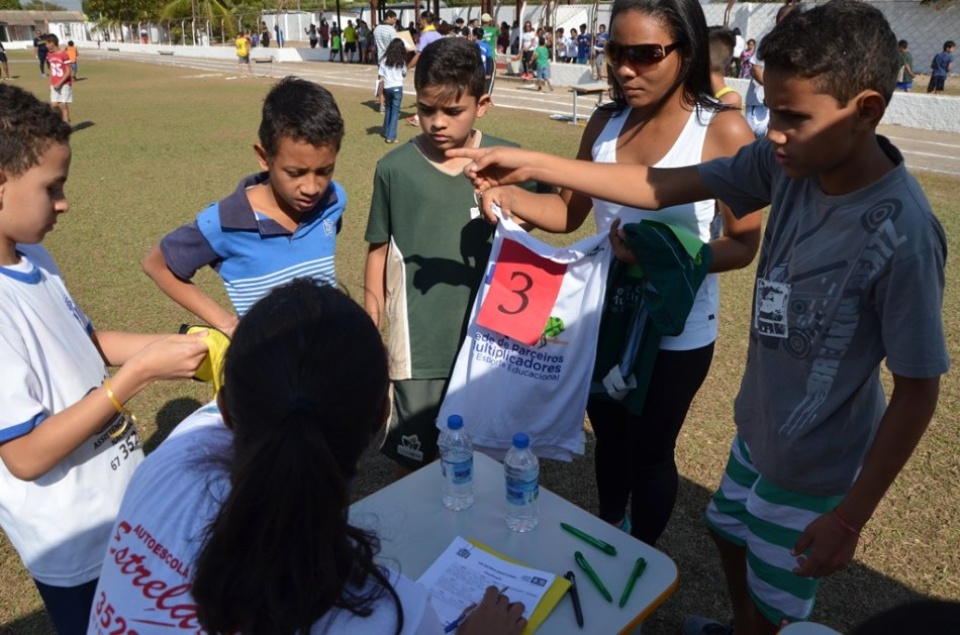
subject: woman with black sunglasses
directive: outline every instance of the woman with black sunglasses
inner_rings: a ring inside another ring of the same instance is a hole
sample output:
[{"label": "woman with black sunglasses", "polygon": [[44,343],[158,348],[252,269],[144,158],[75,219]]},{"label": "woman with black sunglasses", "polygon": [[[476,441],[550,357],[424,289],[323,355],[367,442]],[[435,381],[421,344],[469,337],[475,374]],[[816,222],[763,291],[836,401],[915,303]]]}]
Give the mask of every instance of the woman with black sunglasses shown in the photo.
[{"label": "woman with black sunglasses", "polygon": [[[760,236],[760,216],[754,213],[738,221],[719,201],[707,200],[655,212],[625,207],[563,189],[558,194],[536,195],[510,186],[488,189],[482,196],[535,226],[554,232],[572,232],[582,225],[592,206],[598,231],[607,231],[614,222],[633,223],[648,218],[681,226],[710,244],[713,254],[711,272],[701,286],[682,334],[661,340],[644,404],[638,415],[619,403],[591,398],[587,411],[597,439],[596,468],[600,517],[653,545],[669,521],[678,491],[678,474],[674,457],[676,439],[690,405],[710,367],[717,331],[718,289],[716,272],[748,266],[756,253]],[[614,102],[594,112],[582,137],[578,159],[669,167],[689,165],[731,154],[754,139],[742,115],[720,104],[711,91],[707,26],[698,0],[616,0],[612,6],[610,36],[605,51]],[[717,217],[722,220],[723,232],[715,231]],[[625,516],[629,500],[631,513]]]}]

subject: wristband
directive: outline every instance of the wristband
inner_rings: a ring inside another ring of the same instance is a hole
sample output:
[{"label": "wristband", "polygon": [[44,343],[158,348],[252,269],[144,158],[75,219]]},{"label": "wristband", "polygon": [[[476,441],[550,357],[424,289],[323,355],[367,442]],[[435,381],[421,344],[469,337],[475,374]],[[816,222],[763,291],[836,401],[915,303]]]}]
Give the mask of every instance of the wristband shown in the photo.
[{"label": "wristband", "polygon": [[110,379],[105,379],[103,385],[106,395],[118,413],[121,415],[124,422],[122,427],[108,435],[112,439],[116,439],[123,435],[132,421],[135,425],[137,421],[135,416],[130,409],[126,408],[119,400],[111,389]]},{"label": "wristband", "polygon": [[861,530],[856,528],[841,516],[839,512],[835,508],[832,512],[834,517],[839,525],[845,530],[849,533],[856,536],[860,537]]}]

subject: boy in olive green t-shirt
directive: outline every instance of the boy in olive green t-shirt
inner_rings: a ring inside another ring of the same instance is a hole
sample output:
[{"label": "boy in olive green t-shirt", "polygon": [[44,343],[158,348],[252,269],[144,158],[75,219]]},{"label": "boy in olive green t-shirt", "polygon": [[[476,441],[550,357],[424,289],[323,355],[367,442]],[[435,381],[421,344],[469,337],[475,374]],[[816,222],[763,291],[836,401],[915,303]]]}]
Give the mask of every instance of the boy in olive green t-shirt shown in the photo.
[{"label": "boy in olive green t-shirt", "polygon": [[365,239],[370,243],[365,272],[365,308],[379,327],[386,316],[393,391],[392,416],[381,451],[396,462],[398,477],[436,459],[438,433],[436,419],[467,322],[470,307],[481,282],[492,244],[493,227],[480,219],[472,184],[461,174],[467,160],[446,158],[445,151],[454,148],[517,144],[485,135],[473,128],[476,119],[483,116],[491,101],[484,91],[484,68],[477,45],[465,39],[443,38],[425,47],[416,67],[415,86],[422,134],[383,157],[376,166],[372,199]]}]

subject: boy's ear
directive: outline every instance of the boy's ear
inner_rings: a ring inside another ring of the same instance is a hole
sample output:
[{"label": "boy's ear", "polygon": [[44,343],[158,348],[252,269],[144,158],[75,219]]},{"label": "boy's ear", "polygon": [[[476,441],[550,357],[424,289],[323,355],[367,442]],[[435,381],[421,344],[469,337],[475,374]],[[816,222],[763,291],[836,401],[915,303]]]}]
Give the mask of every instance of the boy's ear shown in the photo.
[{"label": "boy's ear", "polygon": [[886,99],[878,92],[871,90],[866,90],[855,98],[857,101],[858,120],[864,127],[871,130],[876,129],[884,115],[887,104]]},{"label": "boy's ear", "polygon": [[269,168],[269,156],[267,152],[263,146],[256,142],[253,147],[262,171],[267,171]]},{"label": "boy's ear", "polygon": [[478,98],[478,103],[477,118],[483,117],[486,113],[486,109],[492,104],[492,100],[489,94],[485,93]]}]

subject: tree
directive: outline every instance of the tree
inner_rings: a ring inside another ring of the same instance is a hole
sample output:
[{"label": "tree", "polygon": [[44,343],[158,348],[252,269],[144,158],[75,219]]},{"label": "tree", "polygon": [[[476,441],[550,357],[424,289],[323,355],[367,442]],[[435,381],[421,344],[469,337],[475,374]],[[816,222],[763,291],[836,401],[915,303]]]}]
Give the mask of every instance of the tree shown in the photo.
[{"label": "tree", "polygon": [[0,10],[22,10],[19,0],[0,0]]},{"label": "tree", "polygon": [[92,18],[96,18],[105,22],[134,22],[144,20],[149,20],[158,16],[162,5],[161,0],[85,0],[83,4],[83,11]]}]

